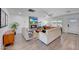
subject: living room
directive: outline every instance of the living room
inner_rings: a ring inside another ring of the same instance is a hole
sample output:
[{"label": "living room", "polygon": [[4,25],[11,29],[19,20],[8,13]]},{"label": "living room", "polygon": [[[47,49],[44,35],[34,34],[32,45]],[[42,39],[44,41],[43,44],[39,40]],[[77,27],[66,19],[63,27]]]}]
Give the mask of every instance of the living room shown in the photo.
[{"label": "living room", "polygon": [[[79,24],[79,9],[77,8],[31,8],[33,9],[25,8],[1,8],[2,11],[1,12],[1,17],[2,19],[1,19],[2,23],[1,24],[5,26],[1,26],[0,24],[1,29],[0,27],[0,47],[1,49],[10,50],[66,50],[66,49],[68,50],[79,49],[79,41],[78,43],[79,39],[78,40],[79,36],[79,26],[78,28]],[[14,40],[10,42],[12,42],[12,45],[8,43],[5,43],[8,41],[6,39]],[[10,39],[8,34],[11,34],[10,37],[11,35]],[[5,12],[2,12],[3,10]],[[4,19],[3,22],[2,20],[3,19]],[[4,15],[5,13],[5,17]]]}]

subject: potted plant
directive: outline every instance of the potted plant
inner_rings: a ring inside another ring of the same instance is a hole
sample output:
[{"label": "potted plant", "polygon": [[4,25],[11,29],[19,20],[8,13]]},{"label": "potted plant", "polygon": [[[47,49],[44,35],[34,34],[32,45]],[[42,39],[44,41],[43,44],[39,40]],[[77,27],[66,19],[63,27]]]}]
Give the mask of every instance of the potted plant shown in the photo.
[{"label": "potted plant", "polygon": [[13,22],[10,26],[11,30],[16,34],[16,30],[19,25],[17,22]]}]

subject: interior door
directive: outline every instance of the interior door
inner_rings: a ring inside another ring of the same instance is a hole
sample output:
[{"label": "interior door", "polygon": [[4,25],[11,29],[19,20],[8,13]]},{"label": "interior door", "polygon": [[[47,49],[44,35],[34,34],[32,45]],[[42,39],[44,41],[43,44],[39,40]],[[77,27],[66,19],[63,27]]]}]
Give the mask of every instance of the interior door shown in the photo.
[{"label": "interior door", "polygon": [[68,32],[71,33],[77,34],[78,30],[78,22],[75,18],[74,20],[69,20],[67,27],[68,25]]}]

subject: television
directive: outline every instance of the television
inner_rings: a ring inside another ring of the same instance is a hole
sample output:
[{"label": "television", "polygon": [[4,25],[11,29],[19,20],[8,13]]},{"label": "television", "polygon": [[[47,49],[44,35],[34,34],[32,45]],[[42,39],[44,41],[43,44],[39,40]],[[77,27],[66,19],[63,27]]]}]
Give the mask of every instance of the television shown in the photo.
[{"label": "television", "polygon": [[30,16],[29,19],[30,28],[37,28],[38,20],[38,19],[39,18]]}]

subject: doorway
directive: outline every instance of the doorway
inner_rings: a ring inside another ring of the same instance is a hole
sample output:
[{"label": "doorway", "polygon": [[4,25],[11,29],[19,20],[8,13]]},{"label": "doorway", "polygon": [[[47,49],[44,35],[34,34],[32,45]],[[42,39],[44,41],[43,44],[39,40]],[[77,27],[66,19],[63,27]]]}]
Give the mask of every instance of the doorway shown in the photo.
[{"label": "doorway", "polygon": [[78,32],[78,20],[76,19],[70,19],[72,20],[68,20],[68,24],[67,25],[68,29],[68,33],[72,33],[77,34]]}]

